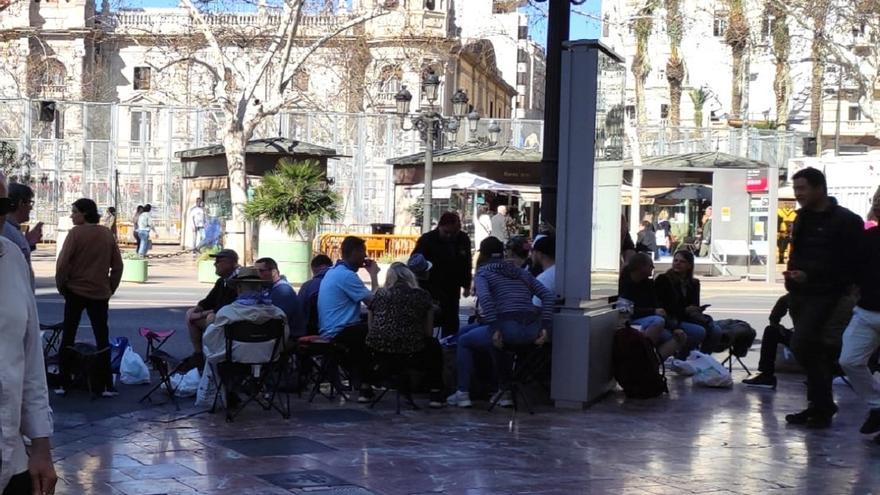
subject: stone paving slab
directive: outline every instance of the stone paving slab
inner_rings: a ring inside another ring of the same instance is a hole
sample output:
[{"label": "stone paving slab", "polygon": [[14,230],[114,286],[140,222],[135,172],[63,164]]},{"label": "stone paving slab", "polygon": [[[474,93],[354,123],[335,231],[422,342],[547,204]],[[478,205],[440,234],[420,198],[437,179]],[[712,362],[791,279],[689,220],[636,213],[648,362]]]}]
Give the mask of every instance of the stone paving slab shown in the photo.
[{"label": "stone paving slab", "polygon": [[[457,409],[406,411],[397,416],[390,403],[369,411],[357,404],[309,403],[293,397],[294,414],[289,421],[259,408],[248,408],[230,425],[221,414],[210,414],[187,404],[179,414],[171,406],[159,406],[64,428],[54,438],[60,494],[324,494],[540,494],[619,493],[648,494],[880,494],[880,446],[856,433],[866,411],[847,387],[834,387],[841,409],[831,430],[811,431],[785,425],[783,414],[801,408],[805,391],[801,375],[781,375],[777,392],[748,390],[737,383],[733,390],[694,389],[687,378],[670,377],[670,396],[644,401],[626,400],[619,391],[584,412],[539,407],[536,415],[514,414],[508,410],[485,411],[485,402],[470,410]],[[335,422],[333,415],[364,411],[369,421]],[[326,448],[304,453],[293,447],[298,438]],[[254,449],[255,438],[265,450]]]}]

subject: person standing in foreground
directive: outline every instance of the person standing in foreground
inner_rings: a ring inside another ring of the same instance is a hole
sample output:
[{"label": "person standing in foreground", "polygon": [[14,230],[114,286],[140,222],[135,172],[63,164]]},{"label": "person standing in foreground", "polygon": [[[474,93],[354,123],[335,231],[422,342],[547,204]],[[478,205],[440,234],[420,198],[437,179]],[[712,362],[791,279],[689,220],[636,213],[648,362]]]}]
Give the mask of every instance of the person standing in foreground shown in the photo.
[{"label": "person standing in foreground", "polygon": [[[852,318],[843,335],[843,347],[839,361],[857,394],[867,403],[870,409],[868,417],[859,431],[863,434],[872,434],[880,432],[880,391],[875,387],[874,380],[868,366],[869,357],[880,347],[880,227],[875,226],[865,232],[858,258],[861,262],[863,268],[859,270],[859,279],[860,297]],[[880,216],[880,193],[873,197],[872,210],[876,216]],[[873,439],[880,445],[880,434]]]},{"label": "person standing in foreground", "polygon": [[[83,197],[72,204],[71,219],[74,225],[66,238],[56,263],[56,287],[65,300],[64,313],[64,327],[62,336],[60,368],[61,384],[54,392],[58,395],[65,395],[71,374],[71,357],[69,347],[73,346],[83,310],[87,312],[94,333],[97,350],[109,348],[109,329],[108,322],[109,300],[120,284],[123,267],[121,255],[115,239],[108,229],[98,224],[100,219],[95,202]],[[113,386],[109,351],[99,354],[98,372],[102,383],[97,383],[97,390],[104,398],[118,395]]]},{"label": "person standing in foreground", "polygon": [[460,324],[459,310],[461,296],[469,297],[472,277],[471,243],[468,235],[461,230],[461,221],[457,214],[447,211],[440,217],[437,228],[420,237],[412,254],[422,254],[432,266],[428,279],[424,285],[440,306],[439,325],[442,329],[442,336],[452,335],[458,332]]},{"label": "person standing in foreground", "polygon": [[[0,348],[0,358],[4,364],[0,369],[0,491],[4,495],[53,494],[57,478],[53,465],[49,436],[54,432],[49,404],[36,303],[32,291],[28,290],[30,278],[26,262],[19,248],[9,240],[0,236],[0,315],[0,338],[4,344]],[[5,176],[0,172],[0,228],[2,228],[10,206],[7,196]],[[30,448],[25,447],[24,437],[30,438]]]},{"label": "person standing in foreground", "polygon": [[801,206],[792,229],[792,246],[787,270],[784,274],[786,287],[789,292],[790,314],[795,328],[791,343],[793,353],[807,374],[807,408],[801,412],[787,415],[785,419],[789,424],[804,425],[810,428],[828,428],[838,409],[833,399],[832,382],[837,367],[836,363],[841,344],[841,335],[851,316],[854,303],[851,293],[858,268],[859,258],[849,254],[852,248],[859,245],[863,232],[863,221],[859,216],[838,205],[835,199],[828,196],[825,177],[818,169],[806,168],[793,175],[793,187],[796,199]]}]

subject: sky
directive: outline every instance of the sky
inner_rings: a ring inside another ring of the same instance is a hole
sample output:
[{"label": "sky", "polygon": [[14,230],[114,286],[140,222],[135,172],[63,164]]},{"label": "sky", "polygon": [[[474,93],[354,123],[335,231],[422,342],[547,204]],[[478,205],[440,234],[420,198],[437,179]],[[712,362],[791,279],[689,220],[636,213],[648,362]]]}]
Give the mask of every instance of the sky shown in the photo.
[{"label": "sky", "polygon": [[[585,4],[577,6],[572,5],[572,11],[570,27],[570,40],[584,39],[598,38],[600,31],[600,0],[586,0]],[[546,44],[546,13],[540,11],[540,7],[546,8],[546,2],[542,2],[538,9],[527,7],[522,10],[532,18],[530,31],[532,39],[542,45]],[[129,7],[173,7],[179,4],[179,0],[124,0],[115,3],[123,3]]]}]

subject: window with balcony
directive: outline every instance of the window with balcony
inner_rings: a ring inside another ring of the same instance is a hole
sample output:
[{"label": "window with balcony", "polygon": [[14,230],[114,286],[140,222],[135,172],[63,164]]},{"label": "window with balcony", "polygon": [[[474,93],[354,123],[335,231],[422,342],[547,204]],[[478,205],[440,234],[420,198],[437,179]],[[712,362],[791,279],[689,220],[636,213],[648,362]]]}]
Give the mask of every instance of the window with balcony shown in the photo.
[{"label": "window with balcony", "polygon": [[527,39],[528,37],[528,26],[526,25],[521,25],[523,26],[518,26],[518,39],[523,40]]},{"label": "window with balcony", "polygon": [[713,24],[713,36],[718,37],[723,37],[725,34],[727,28],[729,15],[727,11],[717,11],[714,13]]},{"label": "window with balcony", "polygon": [[860,105],[850,105],[848,108],[848,122],[858,122],[862,120],[862,113]]},{"label": "window with balcony", "polygon": [[668,119],[669,109],[667,104],[661,104],[660,107],[660,118],[663,119]]},{"label": "window with balcony", "polygon": [[132,147],[148,145],[151,140],[151,112],[144,110],[135,110],[131,112],[130,127],[130,143]]},{"label": "window with balcony", "polygon": [[761,25],[761,36],[762,40],[767,40],[772,38],[773,34],[776,24],[777,20],[775,16],[766,13],[762,20]]},{"label": "window with balcony", "polygon": [[134,68],[133,81],[133,86],[134,90],[147,90],[151,89],[151,67],[140,66]]},{"label": "window with balcony", "polygon": [[45,96],[53,96],[64,92],[66,88],[66,67],[58,60],[54,58],[38,58],[31,59],[30,82],[33,92]]}]

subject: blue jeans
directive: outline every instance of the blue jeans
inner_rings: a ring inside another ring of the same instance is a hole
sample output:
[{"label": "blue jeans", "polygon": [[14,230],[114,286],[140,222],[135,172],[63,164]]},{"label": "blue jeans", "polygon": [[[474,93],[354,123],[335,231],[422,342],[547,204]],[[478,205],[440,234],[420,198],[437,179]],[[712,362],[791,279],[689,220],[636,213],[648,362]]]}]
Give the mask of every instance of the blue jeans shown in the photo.
[{"label": "blue jeans", "polygon": [[[651,315],[632,320],[631,323],[639,326],[642,333],[645,333],[646,329],[656,326],[665,326],[665,318],[658,315]],[[654,344],[658,346],[672,339],[671,331],[664,329],[660,334],[660,339]]]},{"label": "blue jeans", "polygon": [[150,232],[149,230],[138,230],[139,241],[138,254],[142,257],[146,256],[148,249],[149,251],[150,243],[149,236]]},{"label": "blue jeans", "polygon": [[[456,357],[458,390],[466,393],[469,389],[474,363],[474,352],[481,350],[492,350],[492,331],[489,325],[474,324],[463,327],[459,330],[457,342],[457,353]],[[518,345],[534,342],[540,332],[541,326],[539,321],[527,324],[516,321],[508,320],[499,322],[499,327],[505,344]],[[499,368],[498,371],[502,374],[510,371]],[[498,358],[493,352],[493,358]]]},{"label": "blue jeans", "polygon": [[698,324],[687,322],[679,322],[679,328],[683,330],[687,336],[687,340],[685,346],[681,351],[679,355],[682,359],[686,358],[691,350],[699,348],[706,336],[706,331],[704,327]]}]

